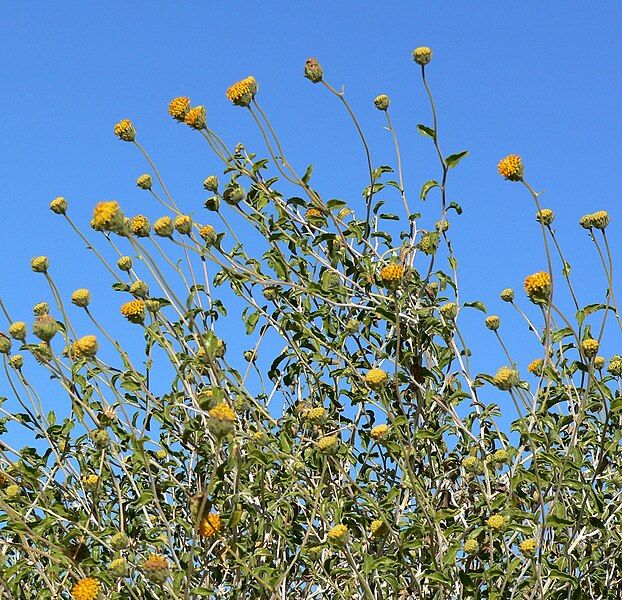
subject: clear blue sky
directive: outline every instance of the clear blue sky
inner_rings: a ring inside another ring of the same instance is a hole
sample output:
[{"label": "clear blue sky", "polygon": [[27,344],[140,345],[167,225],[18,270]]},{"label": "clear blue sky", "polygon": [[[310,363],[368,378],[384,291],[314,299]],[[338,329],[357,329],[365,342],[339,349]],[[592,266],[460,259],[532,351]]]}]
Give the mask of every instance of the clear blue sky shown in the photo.
[{"label": "clear blue sky", "polygon": [[[198,137],[166,116],[167,103],[172,96],[187,95],[207,107],[209,122],[232,144],[243,140],[249,149],[264,153],[247,113],[228,104],[223,91],[234,81],[253,73],[260,83],[260,97],[298,168],[314,162],[316,185],[325,196],[359,200],[367,172],[358,141],[341,107],[321,88],[302,77],[304,59],[315,55],[323,64],[327,80],[337,87],[343,84],[369,138],[375,165],[394,162],[391,141],[371,100],[380,92],[391,95],[393,117],[404,152],[406,178],[413,206],[421,183],[438,175],[431,142],[416,132],[416,123],[430,123],[429,111],[410,52],[418,45],[430,45],[435,52],[428,76],[438,102],[441,142],[447,154],[468,148],[470,155],[452,174],[449,197],[462,203],[464,215],[452,221],[452,233],[459,258],[464,300],[479,298],[504,318],[518,358],[529,359],[534,348],[524,329],[497,296],[503,287],[520,289],[524,275],[546,267],[531,200],[521,185],[504,182],[495,172],[498,159],[513,151],[524,156],[528,181],[547,191],[541,202],[556,211],[559,236],[565,245],[583,304],[602,299],[605,285],[593,248],[576,222],[582,214],[603,208],[611,212],[613,249],[620,257],[622,167],[620,162],[622,73],[619,33],[622,28],[621,2],[501,2],[175,2],[1,2],[0,49],[4,109],[0,164],[2,241],[0,293],[17,319],[31,320],[31,305],[46,294],[43,279],[29,270],[31,256],[49,254],[54,275],[67,296],[75,287],[90,287],[98,297],[112,298],[108,276],[57,216],[47,210],[51,197],[66,195],[75,219],[87,225],[95,201],[117,198],[128,213],[162,214],[133,183],[148,168],[130,145],[119,142],[111,131],[116,120],[131,117],[181,205],[204,222],[202,179],[219,168]],[[491,371],[505,362],[477,313],[468,329],[481,338],[472,342],[487,354],[478,364]],[[606,354],[621,349],[619,330],[609,329],[618,342],[605,347]],[[122,324],[115,307],[111,323]],[[421,225],[431,227],[435,211]]]}]

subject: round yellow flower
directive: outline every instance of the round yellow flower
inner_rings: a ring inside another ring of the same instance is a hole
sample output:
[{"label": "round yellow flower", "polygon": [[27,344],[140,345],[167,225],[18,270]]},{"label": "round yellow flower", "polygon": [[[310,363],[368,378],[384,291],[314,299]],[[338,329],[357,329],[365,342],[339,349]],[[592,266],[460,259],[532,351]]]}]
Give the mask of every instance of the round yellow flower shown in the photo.
[{"label": "round yellow flower", "polygon": [[540,210],[536,213],[536,220],[546,226],[550,225],[553,221],[555,216],[551,209],[544,208]]},{"label": "round yellow flower", "polygon": [[130,227],[132,234],[138,237],[148,237],[150,233],[151,229],[151,225],[148,219],[143,215],[137,215],[132,218]]},{"label": "round yellow flower", "polygon": [[618,355],[615,355],[611,357],[607,370],[611,375],[618,377],[622,376],[622,356]]},{"label": "round yellow flower", "polygon": [[519,375],[517,371],[509,367],[505,366],[498,370],[496,374],[493,379],[494,385],[500,389],[505,391],[509,390],[513,387],[519,383]]},{"label": "round yellow flower", "polygon": [[518,181],[522,180],[524,173],[524,166],[521,158],[519,155],[511,154],[501,160],[498,164],[498,171],[500,175],[511,181]]},{"label": "round yellow flower", "polygon": [[189,235],[192,230],[192,218],[188,215],[178,215],[175,219],[174,226],[177,232],[183,235]]},{"label": "round yellow flower", "polygon": [[304,73],[305,71],[305,77],[309,79],[313,83],[318,83],[322,81],[323,75],[323,70],[321,65],[316,58],[312,58],[306,59]]},{"label": "round yellow flower", "polygon": [[588,358],[594,357],[597,353],[599,348],[599,344],[597,340],[591,339],[586,339],[581,342],[581,349],[584,355]]},{"label": "round yellow flower", "polygon": [[104,201],[97,204],[94,209],[91,225],[95,230],[102,231],[122,232],[125,224],[125,219],[118,202],[114,201]]},{"label": "round yellow flower", "polygon": [[89,289],[81,288],[74,291],[71,296],[71,302],[79,307],[86,307],[90,302],[90,294]]},{"label": "round yellow flower", "polygon": [[393,263],[386,266],[380,271],[380,277],[384,285],[388,288],[394,287],[399,284],[403,277],[404,273],[404,269],[401,265]]},{"label": "round yellow flower", "polygon": [[336,451],[339,444],[339,440],[338,436],[334,435],[325,436],[316,441],[316,447],[321,453],[328,454],[334,454]]},{"label": "round yellow flower", "polygon": [[500,294],[500,297],[503,301],[508,302],[513,302],[514,298],[514,293],[513,289],[509,288],[505,288]]},{"label": "round yellow flower", "polygon": [[216,239],[216,235],[214,227],[210,225],[205,225],[199,229],[199,234],[207,244],[212,244]]},{"label": "round yellow flower", "polygon": [[534,538],[530,538],[524,540],[520,543],[519,548],[522,554],[526,556],[533,556],[536,550],[537,546],[537,542]]},{"label": "round yellow flower", "polygon": [[319,424],[323,422],[326,418],[326,409],[323,407],[316,407],[314,408],[310,408],[304,411],[303,416],[305,420],[315,424]]},{"label": "round yellow flower", "polygon": [[432,50],[428,47],[417,47],[413,52],[413,58],[416,63],[423,66],[429,63],[431,59],[432,55]]},{"label": "round yellow flower", "polygon": [[527,295],[530,300],[535,303],[542,303],[547,301],[550,295],[551,289],[551,278],[549,273],[545,272],[538,272],[531,275],[527,276],[524,282],[524,288]]},{"label": "round yellow flower", "polygon": [[476,539],[470,538],[465,541],[464,546],[464,551],[469,554],[473,554],[477,553],[479,549],[479,545]]},{"label": "round yellow flower", "polygon": [[191,107],[190,97],[175,97],[169,104],[168,112],[174,119],[180,122],[184,122],[184,120]]},{"label": "round yellow flower", "polygon": [[152,186],[152,179],[151,175],[147,174],[143,174],[137,178],[136,182],[136,186],[144,190],[150,190]]},{"label": "round yellow flower", "polygon": [[388,436],[389,432],[389,426],[386,424],[381,424],[376,426],[371,430],[370,435],[373,440],[378,441],[384,440]]},{"label": "round yellow flower", "polygon": [[128,567],[126,559],[121,557],[110,562],[108,566],[108,571],[113,577],[118,578],[124,577],[127,572],[127,567]]},{"label": "round yellow flower", "polygon": [[13,354],[9,359],[9,363],[11,367],[18,370],[22,368],[24,363],[23,356],[19,354]]},{"label": "round yellow flower", "polygon": [[123,256],[118,259],[117,264],[118,268],[123,271],[129,272],[132,268],[133,264],[131,257],[127,256]]},{"label": "round yellow flower", "polygon": [[500,464],[504,464],[508,462],[509,456],[508,451],[504,449],[499,449],[493,453],[491,457],[492,461],[497,463]]},{"label": "round yellow flower", "polygon": [[258,85],[254,77],[250,76],[235,83],[227,89],[226,96],[234,105],[241,106],[248,106],[254,97],[258,90]]},{"label": "round yellow flower", "polygon": [[27,327],[25,322],[18,321],[11,324],[9,327],[8,331],[11,336],[12,337],[17,340],[24,340],[27,334]]},{"label": "round yellow flower", "polygon": [[456,318],[458,310],[458,308],[456,304],[452,302],[448,302],[441,306],[439,309],[440,314],[447,320],[452,320]]},{"label": "round yellow flower", "polygon": [[114,132],[120,140],[131,142],[135,140],[136,135],[136,131],[131,120],[127,119],[123,119],[117,123],[114,127]]},{"label": "round yellow flower", "polygon": [[543,360],[541,359],[534,359],[528,366],[527,368],[529,372],[535,375],[540,376],[542,373],[543,364]]},{"label": "round yellow flower", "polygon": [[595,356],[594,359],[594,367],[599,370],[603,368],[605,363],[605,358],[601,356]]},{"label": "round yellow flower", "polygon": [[381,537],[387,533],[388,529],[387,525],[384,520],[378,519],[373,520],[370,526],[370,530],[372,537],[376,538]]},{"label": "round yellow flower", "polygon": [[232,408],[226,402],[222,402],[209,410],[209,414],[210,418],[209,423],[209,428],[213,435],[217,437],[222,437],[230,433],[234,430],[235,424],[237,417]]},{"label": "round yellow flower", "polygon": [[493,331],[495,331],[499,329],[500,325],[500,320],[499,316],[493,315],[491,315],[485,319],[485,324],[487,328]]},{"label": "round yellow flower", "polygon": [[378,387],[383,385],[387,381],[388,377],[387,373],[383,370],[379,368],[373,368],[365,374],[364,379],[365,383],[372,387]]},{"label": "round yellow flower", "polygon": [[487,519],[486,523],[491,529],[496,530],[502,530],[506,523],[506,519],[503,515],[499,514],[494,514]]},{"label": "round yellow flower", "polygon": [[185,116],[184,121],[188,126],[192,128],[197,130],[201,130],[206,128],[206,115],[205,106],[200,105],[190,109]]},{"label": "round yellow flower", "polygon": [[82,579],[75,584],[71,592],[74,600],[94,600],[98,597],[100,585],[96,579],[88,577]]},{"label": "round yellow flower", "polygon": [[349,537],[349,532],[348,527],[342,524],[338,524],[333,527],[328,533],[328,542],[336,546],[344,546],[347,544]]},{"label": "round yellow flower", "polygon": [[154,224],[154,230],[156,234],[161,237],[169,237],[173,234],[174,225],[173,220],[169,216],[165,216],[156,220]]},{"label": "round yellow flower", "polygon": [[139,299],[135,299],[128,302],[121,306],[120,310],[123,316],[129,321],[136,324],[140,324],[144,322],[145,316],[145,304],[143,300]]},{"label": "round yellow flower", "polygon": [[61,196],[54,198],[50,203],[50,210],[57,214],[65,214],[67,209],[67,202],[65,198]]},{"label": "round yellow flower", "polygon": [[72,353],[75,358],[94,358],[98,350],[98,343],[95,335],[87,335],[75,341],[72,345]]},{"label": "round yellow flower", "polygon": [[324,219],[324,215],[320,209],[313,207],[307,209],[305,216],[306,221],[312,223],[316,223]]},{"label": "round yellow flower", "polygon": [[215,513],[210,513],[200,521],[199,526],[199,532],[202,537],[212,537],[216,535],[221,531],[223,526],[221,518],[219,514]]},{"label": "round yellow flower", "polygon": [[42,273],[46,273],[49,267],[49,259],[45,256],[39,256],[31,259],[31,267],[34,272]]},{"label": "round yellow flower", "polygon": [[390,98],[385,93],[380,95],[376,96],[374,100],[374,104],[377,109],[381,111],[386,111],[390,104]]},{"label": "round yellow flower", "polygon": [[610,221],[610,217],[607,211],[602,210],[596,212],[591,215],[591,223],[593,227],[602,230],[606,228]]},{"label": "round yellow flower", "polygon": [[82,477],[82,483],[85,489],[89,491],[93,491],[97,488],[100,479],[98,475],[94,474],[92,474]]},{"label": "round yellow flower", "polygon": [[475,456],[468,456],[463,459],[462,464],[465,470],[474,473],[479,473],[481,470],[481,463],[479,459]]},{"label": "round yellow flower", "polygon": [[579,219],[579,223],[581,227],[588,230],[592,228],[593,227],[592,220],[592,215],[590,214],[586,214],[588,215],[584,215]]}]

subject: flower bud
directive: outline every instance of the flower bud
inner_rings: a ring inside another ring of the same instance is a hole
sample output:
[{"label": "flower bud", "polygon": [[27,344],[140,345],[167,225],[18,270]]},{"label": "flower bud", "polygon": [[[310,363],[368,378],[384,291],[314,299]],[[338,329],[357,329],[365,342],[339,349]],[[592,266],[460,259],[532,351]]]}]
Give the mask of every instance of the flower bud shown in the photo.
[{"label": "flower bud", "polygon": [[120,140],[130,142],[134,141],[136,136],[136,131],[130,119],[123,119],[117,123],[114,127],[114,132]]},{"label": "flower bud", "polygon": [[432,50],[428,47],[417,47],[413,52],[413,59],[418,65],[424,66],[430,62],[432,55]]},{"label": "flower bud", "polygon": [[129,292],[133,295],[138,298],[143,298],[143,299],[147,297],[149,293],[149,288],[147,283],[142,280],[136,280],[130,287]]},{"label": "flower bud", "polygon": [[150,190],[152,186],[152,178],[150,174],[144,174],[140,176],[139,176],[136,181],[136,185],[140,188],[144,190]]},{"label": "flower bud", "polygon": [[596,212],[591,215],[591,221],[593,227],[598,229],[603,230],[606,228],[610,221],[610,217],[607,211],[602,210]]},{"label": "flower bud", "polygon": [[50,210],[55,213],[65,215],[67,208],[67,202],[65,198],[61,196],[54,198],[50,203]]},{"label": "flower bud", "polygon": [[127,256],[123,256],[118,259],[117,264],[118,268],[123,271],[129,272],[132,268],[133,264],[131,257]]},{"label": "flower bud", "polygon": [[309,79],[313,83],[318,83],[322,81],[323,75],[323,71],[322,67],[318,61],[314,58],[308,58],[305,64],[305,77]]},{"label": "flower bud", "polygon": [[8,330],[10,336],[17,340],[23,341],[25,339],[27,332],[27,327],[25,322],[15,322],[11,324]]},{"label": "flower bud", "polygon": [[16,355],[11,356],[9,360],[9,364],[15,369],[21,369],[23,365],[23,356],[19,354],[14,354]]},{"label": "flower bud", "polygon": [[244,189],[240,185],[236,183],[231,183],[225,190],[223,194],[223,199],[229,204],[234,206],[240,203],[244,199],[245,195]]},{"label": "flower bud", "polygon": [[90,302],[90,293],[88,289],[81,288],[74,291],[71,296],[71,302],[75,305],[79,307],[87,307]]},{"label": "flower bud", "polygon": [[500,297],[503,301],[508,302],[513,302],[514,298],[514,293],[513,289],[509,288],[505,288],[500,294]]},{"label": "flower bud", "polygon": [[214,196],[207,199],[204,204],[205,208],[211,211],[218,211],[220,206],[220,200],[218,196]]},{"label": "flower bud", "polygon": [[43,315],[36,317],[33,327],[33,334],[44,342],[49,342],[54,337],[57,332],[59,327],[57,321],[49,314],[47,315]]},{"label": "flower bud", "polygon": [[182,235],[189,235],[192,230],[192,218],[187,215],[178,215],[175,219],[174,223],[174,227],[177,232]]},{"label": "flower bud", "polygon": [[214,193],[217,193],[218,191],[219,182],[217,176],[211,175],[204,180],[203,185],[205,189]]},{"label": "flower bud", "polygon": [[390,100],[388,96],[384,94],[380,95],[378,95],[374,100],[374,104],[377,109],[382,111],[386,111],[388,109],[390,102]]},{"label": "flower bud", "polygon": [[10,352],[12,344],[11,339],[6,335],[4,333],[0,333],[0,353],[8,355]]},{"label": "flower bud", "polygon": [[45,256],[39,256],[31,259],[31,267],[34,272],[42,273],[46,273],[49,267],[49,259]]},{"label": "flower bud", "polygon": [[499,329],[500,323],[500,319],[499,317],[495,315],[491,315],[485,319],[485,324],[487,328],[493,331],[495,331]]},{"label": "flower bud", "polygon": [[555,215],[551,209],[544,208],[538,211],[536,215],[536,220],[543,225],[548,226],[553,222]]},{"label": "flower bud", "polygon": [[156,234],[161,237],[171,237],[174,227],[172,219],[168,216],[164,216],[156,220],[154,224],[154,230]]}]

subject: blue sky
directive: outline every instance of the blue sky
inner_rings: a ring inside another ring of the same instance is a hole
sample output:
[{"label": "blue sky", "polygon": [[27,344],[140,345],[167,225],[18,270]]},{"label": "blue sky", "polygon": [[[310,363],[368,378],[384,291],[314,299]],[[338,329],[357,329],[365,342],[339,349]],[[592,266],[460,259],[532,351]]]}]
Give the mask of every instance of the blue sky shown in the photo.
[{"label": "blue sky", "polygon": [[[452,220],[452,236],[458,254],[464,300],[480,299],[504,318],[504,330],[518,359],[529,360],[535,350],[524,327],[497,296],[502,287],[520,288],[525,275],[546,267],[532,201],[522,186],[505,182],[495,173],[498,160],[512,151],[524,156],[527,179],[538,189],[547,189],[541,201],[556,212],[556,229],[567,252],[582,304],[600,300],[606,286],[593,248],[576,222],[583,213],[606,208],[613,218],[610,233],[615,255],[620,256],[622,170],[619,159],[622,56],[619,51],[622,3],[552,2],[254,2],[10,3],[3,1],[0,42],[4,106],[0,164],[2,241],[0,293],[16,319],[31,320],[31,304],[47,295],[43,279],[30,271],[29,260],[33,255],[48,254],[54,276],[67,297],[77,287],[90,287],[105,314],[111,295],[109,277],[58,217],[47,210],[50,198],[66,195],[74,219],[87,227],[93,205],[101,199],[118,199],[128,213],[162,214],[133,183],[148,168],[133,148],[116,140],[111,129],[119,118],[131,117],[180,204],[204,222],[202,180],[220,167],[195,134],[173,122],[166,114],[169,98],[184,94],[207,107],[209,123],[232,144],[242,140],[251,151],[264,152],[247,112],[232,107],[223,96],[227,85],[252,73],[260,82],[260,100],[281,135],[291,161],[301,169],[313,162],[315,183],[325,196],[359,201],[366,174],[364,155],[342,108],[321,86],[314,86],[301,75],[306,57],[315,56],[322,62],[327,79],[336,87],[343,85],[370,141],[374,164],[393,164],[393,145],[371,100],[381,92],[392,96],[392,116],[404,153],[405,175],[412,206],[422,183],[439,175],[431,142],[417,133],[415,125],[432,120],[410,52],[418,45],[430,45],[435,52],[428,76],[439,107],[441,143],[446,154],[468,149],[471,153],[451,175],[448,198],[462,204],[465,214]],[[476,364],[491,371],[505,362],[477,312],[464,322],[474,347],[485,355]],[[619,331],[611,327],[605,354],[622,351]],[[429,204],[421,226],[432,227],[437,211]],[[115,307],[108,320],[114,328],[123,326]]]}]

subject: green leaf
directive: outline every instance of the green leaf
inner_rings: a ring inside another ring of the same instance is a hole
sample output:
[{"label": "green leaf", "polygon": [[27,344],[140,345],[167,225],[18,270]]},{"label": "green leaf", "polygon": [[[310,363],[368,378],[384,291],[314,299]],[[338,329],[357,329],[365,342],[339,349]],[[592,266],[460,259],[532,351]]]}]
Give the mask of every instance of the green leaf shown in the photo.
[{"label": "green leaf", "polygon": [[420,198],[421,200],[425,200],[427,195],[429,191],[435,187],[440,187],[439,183],[435,180],[428,180],[428,181],[424,183],[421,189],[420,194]]},{"label": "green leaf", "polygon": [[311,177],[313,170],[313,165],[309,165],[306,170],[304,176],[303,174],[302,181],[307,185]]},{"label": "green leaf", "polygon": [[468,151],[463,151],[458,153],[450,155],[445,159],[446,164],[448,168],[453,168],[458,165],[461,160],[468,155]]},{"label": "green leaf", "polygon": [[418,124],[417,127],[418,130],[421,135],[429,137],[435,140],[436,138],[436,133],[434,129],[429,127],[422,124]]},{"label": "green leaf", "polygon": [[471,307],[481,311],[485,313],[487,313],[487,309],[484,303],[480,301],[475,301],[473,302],[465,302],[463,306],[466,307]]}]

